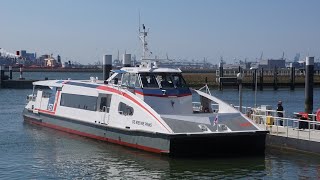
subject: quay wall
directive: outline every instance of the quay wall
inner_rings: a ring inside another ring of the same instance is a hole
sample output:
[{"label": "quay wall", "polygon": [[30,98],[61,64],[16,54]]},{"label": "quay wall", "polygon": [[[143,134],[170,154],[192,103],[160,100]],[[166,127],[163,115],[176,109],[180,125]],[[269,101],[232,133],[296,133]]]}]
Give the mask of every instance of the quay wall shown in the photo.
[{"label": "quay wall", "polygon": [[268,134],[266,137],[266,146],[283,150],[289,150],[300,151],[304,153],[320,154],[320,142],[307,140],[294,138],[289,137],[279,136]]},{"label": "quay wall", "polygon": [[[218,76],[214,73],[183,73],[183,76],[188,84],[192,87],[201,87],[205,84],[205,80],[207,79],[208,85],[211,87],[218,87],[219,85],[218,80],[216,80],[220,77]],[[277,84],[280,88],[285,87],[290,87],[291,83],[290,79],[290,75],[285,74],[283,75],[278,75],[277,78]],[[245,74],[242,81],[243,87],[247,88],[251,88],[253,84],[253,78],[251,74],[247,75]],[[266,87],[273,87],[274,80],[274,76],[272,75],[265,75],[264,73],[263,80],[263,86]],[[305,74],[297,74],[295,77],[295,81],[294,83],[296,87],[304,87],[305,78]],[[314,76],[314,86],[316,87],[320,87],[320,74],[315,73]],[[237,88],[238,85],[235,83],[227,83],[223,85],[223,86],[227,88]],[[260,86],[259,76],[258,78],[258,86]],[[230,77],[235,77],[235,75],[233,76],[227,76]]]},{"label": "quay wall", "polygon": [[[194,88],[201,87],[205,84],[206,80],[209,86],[214,88],[219,87],[219,74],[218,70],[211,70],[184,70],[182,74],[189,86]],[[31,68],[23,68],[24,73],[33,72],[80,72],[91,72],[102,73],[102,69],[95,69],[73,68],[69,69],[57,68],[53,69],[49,68],[43,68],[39,69]],[[291,86],[290,71],[287,69],[283,70],[278,70],[277,79],[277,86],[281,88]],[[20,81],[10,81],[2,80],[2,87],[5,88],[24,87],[28,88],[31,86],[27,84],[32,82],[32,80]],[[263,81],[262,86],[268,88],[272,88],[274,85],[274,78],[273,71],[269,70],[265,70],[263,73]],[[242,83],[244,88],[252,88],[253,84],[253,72],[249,70],[244,70],[243,73],[244,77]],[[297,70],[295,73],[294,87],[304,87],[305,77],[305,70]],[[314,76],[314,87],[320,87],[320,71],[315,71]],[[224,70],[224,77],[236,77],[237,71],[235,70]],[[225,88],[238,88],[238,85],[235,83],[224,83],[223,86]],[[258,86],[260,86],[260,75],[258,71]],[[14,73],[20,70],[18,69],[13,69]],[[38,79],[43,79],[43,77],[34,77]],[[14,85],[18,83],[20,85]]]}]

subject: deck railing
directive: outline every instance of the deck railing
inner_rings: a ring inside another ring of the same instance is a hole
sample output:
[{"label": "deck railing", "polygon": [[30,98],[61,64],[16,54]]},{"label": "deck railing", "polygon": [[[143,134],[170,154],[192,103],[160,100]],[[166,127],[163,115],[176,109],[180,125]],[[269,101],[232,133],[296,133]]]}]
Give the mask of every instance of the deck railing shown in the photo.
[{"label": "deck railing", "polygon": [[[278,111],[272,110],[264,110],[266,112],[263,114],[251,114],[250,117],[252,120],[262,128],[266,129],[264,130],[269,130],[270,134],[274,135],[294,138],[315,141],[320,141],[320,122],[316,121],[316,115],[314,114],[307,114],[309,115],[307,116],[312,118],[308,120],[300,119],[292,117],[279,117],[275,116],[277,112]],[[260,111],[264,111],[260,109],[259,109],[256,110]],[[272,113],[273,114],[268,114],[268,113]],[[281,122],[282,120],[282,124],[281,126]]]}]

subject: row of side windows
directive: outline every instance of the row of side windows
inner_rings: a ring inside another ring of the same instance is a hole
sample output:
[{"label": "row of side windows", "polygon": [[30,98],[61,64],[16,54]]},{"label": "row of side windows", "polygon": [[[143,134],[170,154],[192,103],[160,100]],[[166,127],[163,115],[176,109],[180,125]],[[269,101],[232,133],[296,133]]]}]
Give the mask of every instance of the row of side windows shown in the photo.
[{"label": "row of side windows", "polygon": [[[64,93],[61,94],[61,98],[60,105],[62,106],[86,110],[95,111],[97,110],[97,103],[98,97],[92,96],[79,95]],[[103,97],[101,97],[99,111],[110,113],[109,112],[111,101],[111,95],[106,95]],[[119,114],[132,116],[134,112],[134,109],[130,106],[122,102],[120,102],[118,106],[118,110]]]},{"label": "row of side windows", "polygon": [[98,97],[91,96],[79,95],[63,93],[62,92],[61,97],[60,105],[63,106],[74,108],[82,109],[86,110],[95,111],[97,110],[97,101]]}]

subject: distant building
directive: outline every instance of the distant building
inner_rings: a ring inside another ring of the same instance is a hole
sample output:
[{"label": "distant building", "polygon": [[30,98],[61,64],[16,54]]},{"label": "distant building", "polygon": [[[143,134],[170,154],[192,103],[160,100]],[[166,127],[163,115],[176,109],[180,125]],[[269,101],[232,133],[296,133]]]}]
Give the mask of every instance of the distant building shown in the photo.
[{"label": "distant building", "polygon": [[57,59],[58,64],[62,64],[61,61],[61,56],[59,55],[58,54]]},{"label": "distant building", "polygon": [[242,69],[246,69],[247,68],[246,64],[224,64],[223,67],[225,69],[231,69],[238,70],[240,66],[241,68]]},{"label": "distant building", "polygon": [[47,67],[54,67],[58,66],[58,64],[56,60],[51,56],[45,59],[44,60],[46,68]]},{"label": "distant building", "polygon": [[269,59],[267,60],[260,60],[259,67],[259,68],[268,69],[272,69],[276,67],[279,68],[286,68],[285,64],[285,62],[286,64],[285,59]]},{"label": "distant building", "polygon": [[20,55],[21,58],[23,58],[28,61],[35,61],[36,59],[36,53],[27,53],[27,51],[25,50],[19,50],[21,51],[17,51],[17,55]]}]

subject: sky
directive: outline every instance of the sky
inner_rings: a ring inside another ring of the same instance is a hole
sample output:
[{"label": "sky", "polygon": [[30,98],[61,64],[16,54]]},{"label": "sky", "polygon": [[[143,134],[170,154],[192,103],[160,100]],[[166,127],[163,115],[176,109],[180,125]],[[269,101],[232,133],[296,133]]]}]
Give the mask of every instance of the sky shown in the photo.
[{"label": "sky", "polygon": [[263,53],[263,58],[281,58],[284,51],[286,58],[292,60],[297,53],[301,53],[301,57],[310,56],[320,57],[320,0],[314,0],[189,0],[58,0],[0,0],[0,47],[10,52],[23,49],[29,52],[37,52],[37,55],[46,54],[61,55],[63,61],[71,60],[86,64],[101,61],[104,54],[112,54],[113,58],[117,58],[117,52],[134,54],[140,59],[142,52],[142,47],[138,37],[139,17],[140,12],[140,20],[149,30],[149,47],[153,54],[160,58],[166,58],[166,54],[172,59],[201,60],[205,58],[211,63],[218,63],[221,56],[226,61],[231,63],[236,59],[255,61]]}]

